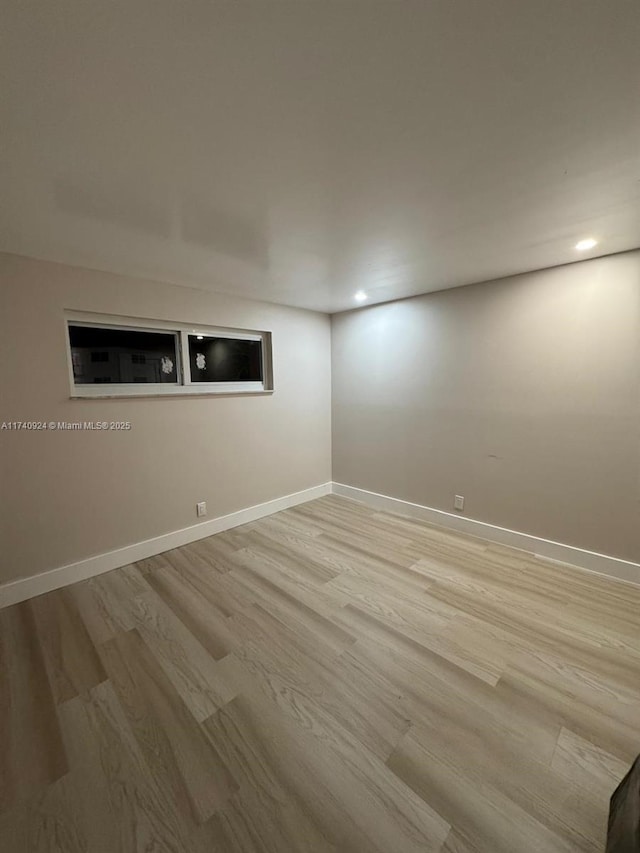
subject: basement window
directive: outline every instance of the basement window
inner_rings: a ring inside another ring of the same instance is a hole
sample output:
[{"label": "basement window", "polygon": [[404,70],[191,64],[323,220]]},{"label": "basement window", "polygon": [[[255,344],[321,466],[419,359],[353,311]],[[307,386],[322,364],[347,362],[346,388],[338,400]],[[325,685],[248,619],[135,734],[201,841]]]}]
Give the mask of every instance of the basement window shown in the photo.
[{"label": "basement window", "polygon": [[71,397],[112,397],[225,393],[265,393],[273,390],[271,367],[271,333],[205,326],[194,327],[157,321],[110,317],[67,312],[66,319]]}]

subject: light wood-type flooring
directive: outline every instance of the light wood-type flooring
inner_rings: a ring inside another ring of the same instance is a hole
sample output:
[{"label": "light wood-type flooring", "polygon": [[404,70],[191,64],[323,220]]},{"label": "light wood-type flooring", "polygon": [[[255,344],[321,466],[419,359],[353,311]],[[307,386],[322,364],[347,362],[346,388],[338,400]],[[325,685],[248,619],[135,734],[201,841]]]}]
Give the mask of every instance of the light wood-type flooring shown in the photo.
[{"label": "light wood-type flooring", "polygon": [[608,798],[640,749],[640,588],[388,514],[333,495],[0,611],[0,850],[4,853],[330,853],[569,853],[604,850]]}]

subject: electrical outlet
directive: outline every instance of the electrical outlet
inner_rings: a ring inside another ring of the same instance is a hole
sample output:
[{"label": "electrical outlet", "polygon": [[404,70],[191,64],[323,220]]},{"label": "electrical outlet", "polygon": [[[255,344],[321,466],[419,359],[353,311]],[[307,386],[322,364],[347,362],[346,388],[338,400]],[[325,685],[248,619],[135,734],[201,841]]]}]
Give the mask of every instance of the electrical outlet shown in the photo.
[{"label": "electrical outlet", "polygon": [[464,496],[458,495],[454,495],[454,509],[461,511],[464,509]]},{"label": "electrical outlet", "polygon": [[207,515],[207,509],[206,502],[203,501],[196,504],[197,517],[203,517]]}]

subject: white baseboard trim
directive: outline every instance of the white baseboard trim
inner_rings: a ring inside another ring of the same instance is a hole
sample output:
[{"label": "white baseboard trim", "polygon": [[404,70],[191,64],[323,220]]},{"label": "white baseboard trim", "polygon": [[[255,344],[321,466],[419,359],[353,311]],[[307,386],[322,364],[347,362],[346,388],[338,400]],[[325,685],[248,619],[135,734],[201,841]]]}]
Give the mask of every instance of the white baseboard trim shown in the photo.
[{"label": "white baseboard trim", "polygon": [[287,495],[188,527],[70,564],[49,570],[30,577],[9,582],[0,587],[0,608],[15,604],[30,598],[164,552],[272,514],[331,493],[333,485],[329,482]]},{"label": "white baseboard trim", "polygon": [[378,509],[417,519],[531,553],[554,561],[569,564],[593,572],[640,585],[640,564],[586,550],[511,530],[466,517],[350,486],[334,482],[331,493],[364,503]]},{"label": "white baseboard trim", "polygon": [[329,482],[295,493],[284,496],[185,528],[25,578],[12,581],[0,586],[0,608],[11,605],[190,543],[332,493],[364,503],[378,509],[417,519],[531,553],[535,555],[635,584],[640,584],[640,564],[601,554],[511,530],[470,518],[339,483]]}]

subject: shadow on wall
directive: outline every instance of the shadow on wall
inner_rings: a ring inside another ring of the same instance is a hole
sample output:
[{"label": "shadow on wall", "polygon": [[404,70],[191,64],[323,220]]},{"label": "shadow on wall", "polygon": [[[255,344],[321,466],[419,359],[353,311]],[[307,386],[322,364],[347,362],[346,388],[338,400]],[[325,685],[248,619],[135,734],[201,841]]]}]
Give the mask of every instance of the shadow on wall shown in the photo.
[{"label": "shadow on wall", "polygon": [[94,179],[60,178],[54,183],[53,198],[57,209],[63,213],[86,220],[93,220],[167,241],[174,237],[184,242],[242,262],[262,271],[268,271],[269,261],[267,232],[268,224],[264,212],[249,215],[223,210],[195,197],[174,204],[168,192],[142,182],[138,175],[135,180],[118,184],[102,185]]},{"label": "shadow on wall", "polygon": [[195,244],[238,259],[265,270],[268,268],[268,245],[266,237],[267,225],[266,221],[257,216],[252,219],[248,217],[214,208],[198,198],[183,202],[181,221],[181,236],[185,242]]},{"label": "shadow on wall", "polygon": [[101,186],[94,180],[80,181],[63,178],[55,181],[53,196],[56,207],[64,213],[84,219],[90,219],[166,239],[171,238],[172,228],[171,212],[166,199],[160,198],[158,191],[146,186],[136,188],[134,184],[123,186]]}]

